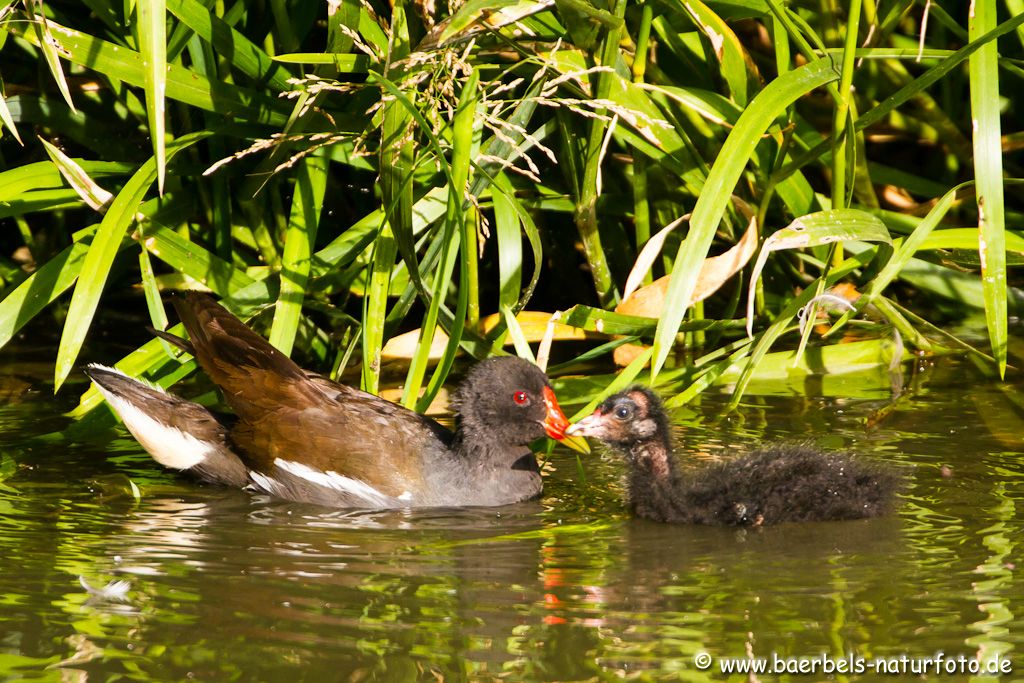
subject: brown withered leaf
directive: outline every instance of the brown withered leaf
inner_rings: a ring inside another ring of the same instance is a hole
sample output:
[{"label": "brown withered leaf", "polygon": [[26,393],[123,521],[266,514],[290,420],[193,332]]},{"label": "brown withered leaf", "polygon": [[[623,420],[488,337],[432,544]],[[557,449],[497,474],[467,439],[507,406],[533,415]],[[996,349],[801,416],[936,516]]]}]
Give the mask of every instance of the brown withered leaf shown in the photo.
[{"label": "brown withered leaf", "polygon": [[[691,304],[705,299],[718,290],[748,263],[755,253],[758,245],[758,234],[755,217],[751,219],[746,232],[734,246],[724,253],[705,260],[700,273]],[[657,319],[661,314],[671,277],[667,275],[647,285],[639,288],[617,306],[615,311],[624,314]],[[642,346],[628,344],[615,348],[613,357],[617,365],[626,366],[642,350]]]}]

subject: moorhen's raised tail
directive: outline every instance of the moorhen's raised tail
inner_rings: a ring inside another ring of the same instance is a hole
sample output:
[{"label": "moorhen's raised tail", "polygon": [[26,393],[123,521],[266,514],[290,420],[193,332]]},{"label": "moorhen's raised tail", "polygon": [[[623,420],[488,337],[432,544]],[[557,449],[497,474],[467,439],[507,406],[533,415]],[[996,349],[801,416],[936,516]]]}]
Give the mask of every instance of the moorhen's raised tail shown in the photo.
[{"label": "moorhen's raised tail", "polygon": [[528,444],[545,435],[562,440],[568,425],[545,375],[537,366],[516,357],[491,358],[475,365],[456,392],[457,430],[452,432],[427,417],[383,399],[306,372],[208,296],[191,293],[173,300],[189,336],[188,341],[161,334],[191,353],[219,388],[236,416],[232,425],[220,420],[202,406],[171,395],[110,368],[93,365],[86,371],[133,435],[156,460],[167,467],[187,471],[206,481],[250,488],[287,499],[343,507],[497,506],[533,498],[542,491],[540,469]]},{"label": "moorhen's raised tail", "polygon": [[591,414],[570,427],[566,433],[593,437],[625,455],[629,468],[627,487],[629,507],[639,516],[663,522],[740,526],[755,526],[785,522],[844,520],[878,516],[891,508],[900,477],[887,469],[842,454],[821,452],[809,446],[787,445],[760,450],[700,469],[688,477],[680,475],[671,449],[669,424],[660,400],[651,390],[638,386],[610,397]]}]

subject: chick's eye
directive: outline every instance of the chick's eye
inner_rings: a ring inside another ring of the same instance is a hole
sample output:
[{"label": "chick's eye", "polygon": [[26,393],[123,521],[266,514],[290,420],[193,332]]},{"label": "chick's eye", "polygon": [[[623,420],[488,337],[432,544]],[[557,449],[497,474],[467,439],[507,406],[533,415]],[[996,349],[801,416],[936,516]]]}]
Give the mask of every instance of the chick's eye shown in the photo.
[{"label": "chick's eye", "polygon": [[629,407],[625,405],[621,405],[615,408],[614,413],[615,417],[621,420],[628,419],[631,415],[631,411]]},{"label": "chick's eye", "polygon": [[524,391],[516,391],[513,395],[513,399],[516,404],[522,406],[529,405],[530,401],[529,395]]}]

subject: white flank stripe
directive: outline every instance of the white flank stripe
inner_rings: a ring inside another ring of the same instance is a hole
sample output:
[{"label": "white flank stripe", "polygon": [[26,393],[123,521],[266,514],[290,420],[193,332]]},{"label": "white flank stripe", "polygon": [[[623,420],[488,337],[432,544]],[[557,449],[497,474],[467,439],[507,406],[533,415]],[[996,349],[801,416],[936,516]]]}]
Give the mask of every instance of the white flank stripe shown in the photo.
[{"label": "white flank stripe", "polygon": [[382,493],[364,482],[345,476],[333,471],[323,472],[302,464],[277,458],[274,462],[275,466],[291,474],[323,487],[351,494],[359,497],[372,504],[386,506],[392,503],[392,498]]},{"label": "white flank stripe", "polygon": [[145,413],[121,397],[97,385],[101,393],[118,414],[129,431],[155,460],[166,467],[182,470],[189,469],[202,462],[216,450],[216,446],[198,439],[177,429],[163,424]]}]

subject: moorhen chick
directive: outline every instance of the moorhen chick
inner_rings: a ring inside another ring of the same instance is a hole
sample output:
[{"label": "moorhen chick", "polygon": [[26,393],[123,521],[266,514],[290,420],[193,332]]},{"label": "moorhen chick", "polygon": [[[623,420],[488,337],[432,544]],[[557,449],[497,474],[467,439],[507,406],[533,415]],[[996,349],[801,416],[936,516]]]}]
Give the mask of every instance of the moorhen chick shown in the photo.
[{"label": "moorhen chick", "polygon": [[629,467],[627,486],[629,507],[638,516],[662,522],[739,526],[756,526],[786,522],[845,520],[877,516],[889,510],[900,478],[888,469],[860,461],[848,455],[822,452],[806,445],[779,445],[710,465],[685,478],[678,472],[671,448],[669,422],[657,394],[644,387],[637,386],[606,399],[595,412],[569,427],[567,434],[594,437],[624,455]]},{"label": "moorhen chick", "polygon": [[173,300],[190,340],[163,333],[159,335],[193,354],[235,413],[233,420],[219,419],[201,405],[179,398],[108,367],[90,365],[87,373],[136,439],[163,466],[188,472],[205,481],[255,490],[282,498],[339,507],[382,508],[440,506],[498,506],[537,497],[543,488],[538,464],[528,445],[543,435],[562,440],[568,423],[542,370],[517,357],[491,358],[474,366],[453,397],[459,423],[454,433],[425,416],[383,399],[305,371],[208,296],[191,293]]}]

